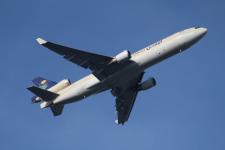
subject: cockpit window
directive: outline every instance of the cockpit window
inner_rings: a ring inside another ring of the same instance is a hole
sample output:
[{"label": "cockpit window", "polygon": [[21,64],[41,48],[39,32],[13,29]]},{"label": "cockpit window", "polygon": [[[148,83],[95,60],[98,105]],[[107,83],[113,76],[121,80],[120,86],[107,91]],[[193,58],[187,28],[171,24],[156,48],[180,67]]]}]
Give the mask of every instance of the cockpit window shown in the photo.
[{"label": "cockpit window", "polygon": [[194,28],[196,29],[201,28],[198,26],[196,27]]}]

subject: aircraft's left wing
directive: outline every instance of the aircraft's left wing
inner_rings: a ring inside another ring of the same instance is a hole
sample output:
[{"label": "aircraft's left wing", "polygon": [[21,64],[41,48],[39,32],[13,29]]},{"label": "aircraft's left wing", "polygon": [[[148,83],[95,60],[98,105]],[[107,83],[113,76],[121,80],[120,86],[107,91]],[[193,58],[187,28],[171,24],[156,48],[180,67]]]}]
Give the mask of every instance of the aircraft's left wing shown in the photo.
[{"label": "aircraft's left wing", "polygon": [[116,96],[116,105],[117,118],[116,123],[119,124],[123,124],[128,120],[134,104],[138,93],[138,85],[141,81],[144,73],[141,73],[141,74],[128,83],[125,84],[118,87],[113,88],[112,90],[112,94],[115,96]]},{"label": "aircraft's left wing", "polygon": [[111,62],[113,58],[111,57],[101,55],[88,52],[76,49],[63,46],[50,42],[44,40],[40,38],[38,38],[37,41],[38,43],[51,50],[61,55],[66,59],[84,68],[88,68],[94,72],[101,70],[105,68],[109,62]]}]

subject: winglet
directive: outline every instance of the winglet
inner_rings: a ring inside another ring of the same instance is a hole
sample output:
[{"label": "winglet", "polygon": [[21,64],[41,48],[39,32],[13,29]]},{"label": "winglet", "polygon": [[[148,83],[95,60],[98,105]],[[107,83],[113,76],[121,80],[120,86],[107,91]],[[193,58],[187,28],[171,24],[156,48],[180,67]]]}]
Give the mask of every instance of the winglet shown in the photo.
[{"label": "winglet", "polygon": [[47,43],[47,41],[45,41],[45,40],[41,38],[37,38],[36,41],[40,44],[42,45]]}]

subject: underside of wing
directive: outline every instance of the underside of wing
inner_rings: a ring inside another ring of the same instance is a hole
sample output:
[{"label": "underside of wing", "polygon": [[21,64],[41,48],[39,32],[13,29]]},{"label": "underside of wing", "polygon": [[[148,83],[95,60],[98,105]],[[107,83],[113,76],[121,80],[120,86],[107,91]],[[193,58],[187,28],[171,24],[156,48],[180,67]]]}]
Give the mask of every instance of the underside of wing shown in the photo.
[{"label": "underside of wing", "polygon": [[[58,53],[58,54],[63,56],[66,59],[84,68],[88,68],[94,72],[101,70],[107,66],[107,64],[111,62],[113,58],[111,57],[101,55],[84,51],[72,48],[66,47],[61,45],[46,41],[38,37],[37,42],[40,44],[54,52]],[[97,74],[96,72],[95,74]]]},{"label": "underside of wing", "polygon": [[113,95],[116,96],[116,105],[117,118],[116,123],[119,124],[123,124],[128,120],[134,104],[138,93],[138,85],[141,81],[144,73],[141,73],[140,75],[135,78],[130,82],[126,84],[122,85],[118,87],[113,88],[112,91]]}]

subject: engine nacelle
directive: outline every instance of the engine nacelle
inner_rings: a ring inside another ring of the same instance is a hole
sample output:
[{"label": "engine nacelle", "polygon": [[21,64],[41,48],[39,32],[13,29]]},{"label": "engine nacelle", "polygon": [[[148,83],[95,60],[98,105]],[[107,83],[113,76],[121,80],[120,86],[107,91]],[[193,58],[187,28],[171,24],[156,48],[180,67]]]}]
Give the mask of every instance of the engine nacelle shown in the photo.
[{"label": "engine nacelle", "polygon": [[59,82],[55,85],[48,89],[50,91],[56,93],[67,87],[71,84],[69,80],[67,79],[65,79]]},{"label": "engine nacelle", "polygon": [[127,50],[124,51],[120,53],[114,57],[115,61],[119,63],[129,60],[131,57],[131,53]]},{"label": "engine nacelle", "polygon": [[155,86],[156,84],[156,80],[155,79],[151,77],[152,78],[147,79],[147,80],[140,84],[138,90],[140,90],[140,91],[149,89]]}]

